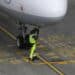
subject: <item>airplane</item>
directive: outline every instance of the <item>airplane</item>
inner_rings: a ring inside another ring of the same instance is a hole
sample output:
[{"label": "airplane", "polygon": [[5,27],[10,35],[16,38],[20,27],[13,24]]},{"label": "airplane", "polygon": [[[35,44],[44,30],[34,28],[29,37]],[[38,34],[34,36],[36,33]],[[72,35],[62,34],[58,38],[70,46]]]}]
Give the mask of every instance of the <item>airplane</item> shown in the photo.
[{"label": "airplane", "polygon": [[[25,27],[26,24],[33,25],[39,28],[40,27],[49,25],[54,24],[58,22],[63,19],[67,12],[68,6],[68,0],[0,0],[0,11],[1,11],[8,15],[14,19],[19,22],[20,28],[22,29],[21,32],[23,34],[19,34],[19,37],[17,39],[17,46],[20,47],[23,45],[23,42],[21,42],[21,39],[25,37],[24,31]],[[21,35],[22,37],[22,38],[20,37]]]}]

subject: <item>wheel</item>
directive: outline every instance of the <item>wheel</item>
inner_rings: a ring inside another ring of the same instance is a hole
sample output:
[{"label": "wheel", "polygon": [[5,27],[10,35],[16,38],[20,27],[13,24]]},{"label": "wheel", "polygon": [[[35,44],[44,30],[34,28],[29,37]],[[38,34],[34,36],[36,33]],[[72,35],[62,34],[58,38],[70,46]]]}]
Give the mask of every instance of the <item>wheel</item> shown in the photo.
[{"label": "wheel", "polygon": [[21,49],[25,48],[24,47],[24,40],[22,36],[18,36],[17,39],[17,47]]}]

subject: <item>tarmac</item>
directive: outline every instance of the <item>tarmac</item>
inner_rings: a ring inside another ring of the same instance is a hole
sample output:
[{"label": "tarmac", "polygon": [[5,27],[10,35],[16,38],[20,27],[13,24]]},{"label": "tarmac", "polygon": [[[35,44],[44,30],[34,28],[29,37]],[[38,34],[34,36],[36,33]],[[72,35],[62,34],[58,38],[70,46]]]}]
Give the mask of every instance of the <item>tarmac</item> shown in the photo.
[{"label": "tarmac", "polygon": [[33,62],[28,62],[28,60],[26,56],[26,52],[23,48],[23,50],[18,49],[16,45],[16,37],[18,34],[18,29],[19,25],[16,24],[15,21],[8,16],[2,13],[0,13],[0,75],[75,75],[75,1],[73,0],[69,0],[69,5],[68,12],[64,20],[63,20],[59,23],[55,25],[51,25],[47,27],[43,28],[40,29],[40,33],[38,43],[37,48],[36,50],[38,54],[39,60],[37,60]]}]

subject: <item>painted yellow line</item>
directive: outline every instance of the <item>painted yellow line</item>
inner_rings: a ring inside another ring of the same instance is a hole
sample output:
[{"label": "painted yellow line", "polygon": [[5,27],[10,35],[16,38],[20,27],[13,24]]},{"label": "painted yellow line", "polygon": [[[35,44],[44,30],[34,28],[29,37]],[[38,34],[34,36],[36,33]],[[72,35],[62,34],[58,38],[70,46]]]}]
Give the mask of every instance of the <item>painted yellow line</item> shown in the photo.
[{"label": "painted yellow line", "polygon": [[[45,63],[47,65],[53,70],[60,75],[64,75],[64,73],[62,72],[53,65],[44,59],[39,55],[38,54],[39,59]],[[4,28],[0,26],[0,29],[8,35],[14,40],[16,40],[16,37]]]},{"label": "painted yellow line", "polygon": [[[70,64],[72,64],[70,63],[75,64],[75,61],[69,62],[71,61],[61,61],[59,62],[49,62],[47,63],[53,64],[60,64],[61,65]],[[32,62],[33,65],[45,65],[46,63],[42,62],[36,63]]]},{"label": "painted yellow line", "polygon": [[[28,57],[24,57],[21,59],[25,62],[28,62],[33,65],[46,65],[46,63],[42,62],[34,63],[36,62],[30,61],[29,62]],[[47,63],[54,64],[63,64],[61,65],[65,64],[68,64],[68,61],[63,61],[61,62],[49,62]]]},{"label": "painted yellow line", "polygon": [[47,65],[55,72],[59,75],[64,75],[64,73],[62,72],[51,63],[50,63],[43,58],[39,55],[38,54],[39,59],[45,63]]},{"label": "painted yellow line", "polygon": [[0,30],[7,34],[9,36],[13,39],[16,40],[16,37],[12,35],[9,31],[7,31],[4,27],[0,26]]}]

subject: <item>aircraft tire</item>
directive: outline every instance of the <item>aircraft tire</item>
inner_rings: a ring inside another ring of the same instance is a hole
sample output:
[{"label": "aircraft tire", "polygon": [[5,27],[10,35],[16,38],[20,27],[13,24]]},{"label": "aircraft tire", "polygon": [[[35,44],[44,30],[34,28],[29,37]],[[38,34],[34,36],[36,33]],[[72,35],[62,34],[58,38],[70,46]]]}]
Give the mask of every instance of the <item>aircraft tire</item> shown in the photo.
[{"label": "aircraft tire", "polygon": [[21,49],[25,48],[24,47],[24,40],[22,36],[18,36],[17,39],[17,47]]}]

